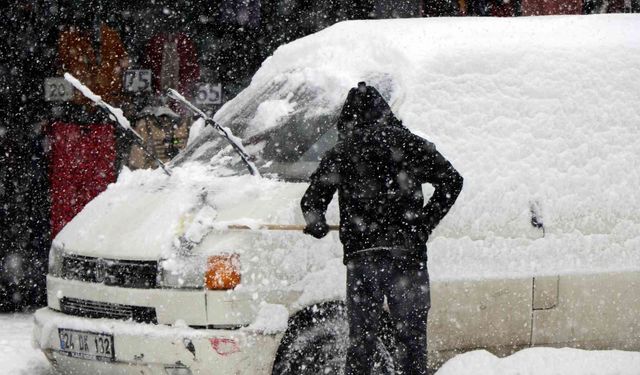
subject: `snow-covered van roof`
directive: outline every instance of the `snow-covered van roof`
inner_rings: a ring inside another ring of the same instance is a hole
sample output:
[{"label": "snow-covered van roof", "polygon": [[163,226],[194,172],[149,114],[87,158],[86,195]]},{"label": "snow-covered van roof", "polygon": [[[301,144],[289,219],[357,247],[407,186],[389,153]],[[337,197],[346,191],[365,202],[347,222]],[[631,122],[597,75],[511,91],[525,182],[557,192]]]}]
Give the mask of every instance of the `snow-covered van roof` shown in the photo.
[{"label": "snow-covered van roof", "polygon": [[[349,89],[362,80],[379,88],[406,127],[432,141],[464,177],[464,188],[454,207],[434,233],[429,244],[430,270],[435,279],[494,277],[640,268],[640,15],[550,16],[546,17],[409,19],[344,22],[281,47],[260,67],[249,87],[215,113],[215,120],[246,139],[276,128],[292,117],[311,118],[333,116],[339,111]],[[170,244],[185,212],[200,215],[192,206],[203,201],[202,192],[208,190],[219,220],[246,219],[301,223],[298,205],[305,183],[265,184],[249,176],[229,177],[233,182],[211,176],[197,163],[176,164],[172,178],[165,178],[160,171],[127,173],[80,214],[86,224],[73,223],[62,231],[57,241],[68,240],[82,232],[88,242],[94,234],[106,238],[102,216],[117,209],[134,212],[137,223],[127,228],[128,240],[105,239],[104,248],[157,246],[160,242]],[[122,196],[141,196],[140,189],[157,192],[156,182],[165,187],[165,199],[147,197],[155,206],[134,206]],[[268,194],[275,195],[284,203],[260,213],[244,193],[251,194],[255,202],[269,202]],[[323,241],[304,243],[310,253],[318,253]],[[532,226],[532,216],[544,224],[544,230]],[[202,131],[200,139],[216,137],[211,131]],[[135,241],[136,228],[145,228]],[[162,221],[152,216],[159,210]],[[193,150],[192,155],[208,155]]]},{"label": "snow-covered van roof", "polygon": [[[390,91],[391,108],[407,127],[431,140],[465,177],[465,187],[447,227],[447,233],[478,238],[489,232],[505,235],[505,222],[521,220],[523,228],[532,226],[529,221],[531,204],[537,204],[548,230],[579,230],[585,234],[609,232],[619,223],[626,221],[640,223],[640,94],[640,17],[636,15],[529,17],[513,19],[480,18],[446,19],[415,19],[344,22],[281,47],[265,61],[248,88],[215,115],[222,124],[244,121],[252,125],[247,134],[278,124],[277,119],[297,111],[335,113],[341,106],[349,89],[361,80],[384,86],[384,91]],[[314,94],[300,109],[286,99],[302,88]],[[264,122],[245,119],[243,115],[267,118]]]},{"label": "snow-covered van roof", "polygon": [[[465,187],[453,210],[435,234],[431,249],[444,249],[437,242],[464,237],[471,252],[487,245],[472,241],[494,235],[502,241],[524,237],[539,238],[543,233],[531,225],[532,209],[544,224],[548,245],[556,235],[576,236],[573,245],[604,257],[624,258],[624,251],[640,252],[640,77],[640,15],[599,15],[507,18],[412,19],[344,22],[281,47],[265,61],[248,88],[215,115],[222,123],[247,122],[250,134],[278,124],[277,120],[298,110],[313,114],[317,112],[336,113],[350,88],[363,79],[388,93],[392,108],[407,127],[431,140],[465,177]],[[299,109],[291,100],[291,94],[303,89],[313,95]],[[617,245],[601,242],[600,234],[616,237]],[[527,251],[537,251],[541,257],[547,256],[541,245]],[[505,249],[517,247],[517,243],[504,244]],[[251,116],[269,119],[256,122]]]}]

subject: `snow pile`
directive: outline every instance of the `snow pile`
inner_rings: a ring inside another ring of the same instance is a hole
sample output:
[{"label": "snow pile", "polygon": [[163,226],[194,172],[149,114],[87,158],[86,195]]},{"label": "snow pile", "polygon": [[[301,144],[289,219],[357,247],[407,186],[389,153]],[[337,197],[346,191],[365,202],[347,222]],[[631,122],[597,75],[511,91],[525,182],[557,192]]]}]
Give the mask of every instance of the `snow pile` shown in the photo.
[{"label": "snow pile", "polygon": [[[145,336],[151,338],[169,338],[179,340],[184,338],[197,339],[208,338],[212,335],[205,330],[188,327],[183,321],[177,320],[174,325],[143,324],[131,321],[123,321],[103,319],[92,320],[88,319],[79,319],[76,317],[59,314],[52,315],[50,311],[42,309],[35,312],[32,319],[39,323],[42,327],[38,337],[35,337],[34,346],[38,343],[46,343],[49,338],[56,335],[58,327],[82,331],[90,331],[111,334],[115,336],[122,335],[128,335]],[[25,335],[30,335],[31,329],[25,333]]]},{"label": "snow pile", "polygon": [[291,102],[293,95],[290,93],[285,99],[277,100],[268,100],[259,104],[255,116],[250,120],[251,132],[246,134],[248,136],[253,135],[250,133],[257,133],[274,127],[280,124],[283,118],[293,112],[296,104],[295,102]]},{"label": "snow pile", "polygon": [[537,238],[541,235],[530,226],[530,208],[535,205],[541,207],[547,231],[554,232],[606,233],[623,221],[640,222],[640,190],[640,173],[636,167],[640,161],[640,109],[640,17],[636,15],[603,15],[596,16],[536,17],[509,19],[482,18],[381,20],[344,22],[279,48],[263,65],[253,79],[250,87],[216,113],[217,121],[232,124],[247,116],[249,125],[259,126],[250,120],[261,108],[255,109],[261,102],[285,98],[292,93],[303,92],[307,99],[296,109],[331,114],[339,110],[350,87],[363,80],[378,86],[391,87],[391,107],[409,128],[428,137],[465,177],[465,187],[457,205],[436,234],[448,237],[484,238],[490,236]]},{"label": "snow pile", "polygon": [[519,352],[505,358],[499,358],[484,350],[469,352],[458,356],[447,362],[437,371],[436,375],[474,375],[478,374],[489,375],[563,375],[567,374],[576,375],[638,375],[640,371],[640,353],[634,352],[612,351],[588,351],[565,348],[561,349],[547,348],[531,348]]},{"label": "snow pile", "polygon": [[252,324],[245,328],[247,330],[261,333],[269,335],[279,333],[286,331],[288,324],[289,313],[286,307],[282,305],[276,304],[261,303],[257,316]]},{"label": "snow pile", "polygon": [[328,300],[343,300],[346,295],[345,287],[346,283],[346,273],[341,259],[335,258],[326,262],[324,267],[317,271],[308,274],[294,286],[302,290],[302,294],[298,298],[296,302],[300,307],[308,306]]},{"label": "snow pile", "polygon": [[33,316],[24,314],[14,314],[12,315],[0,315],[0,368],[3,374],[22,375],[53,375],[54,371],[50,367],[44,355],[38,350],[31,347],[31,333],[33,325]]},{"label": "snow pile", "polygon": [[[160,255],[166,256],[177,250],[181,238],[197,243],[218,224],[225,222],[243,224],[253,221],[265,222],[262,218],[278,223],[291,223],[300,222],[302,214],[296,212],[297,202],[290,200],[292,196],[301,195],[305,188],[304,184],[283,184],[274,180],[262,179],[247,175],[220,178],[215,176],[212,168],[198,163],[191,163],[182,167],[174,168],[170,177],[157,170],[122,171],[116,184],[112,184],[100,196],[89,203],[77,217],[66,226],[55,239],[55,245],[63,247],[70,252],[82,251],[85,255],[91,255],[122,259],[155,259]],[[282,200],[283,204],[271,207],[274,199]]]},{"label": "snow pile", "polygon": [[121,173],[116,184],[111,184],[100,196],[89,203],[77,217],[64,227],[54,241],[54,246],[59,246],[70,252],[87,251],[86,255],[93,255],[119,259],[157,259],[158,255],[172,252],[176,241],[186,230],[185,221],[206,199],[199,191],[207,180],[205,165],[191,168],[176,168],[169,179],[161,170],[143,170],[132,172],[125,170]]},{"label": "snow pile", "polygon": [[189,129],[189,135],[187,143],[187,146],[191,145],[197,137],[198,138],[202,133],[202,132],[206,125],[204,119],[200,118],[197,119],[197,120],[192,123],[190,128]]}]

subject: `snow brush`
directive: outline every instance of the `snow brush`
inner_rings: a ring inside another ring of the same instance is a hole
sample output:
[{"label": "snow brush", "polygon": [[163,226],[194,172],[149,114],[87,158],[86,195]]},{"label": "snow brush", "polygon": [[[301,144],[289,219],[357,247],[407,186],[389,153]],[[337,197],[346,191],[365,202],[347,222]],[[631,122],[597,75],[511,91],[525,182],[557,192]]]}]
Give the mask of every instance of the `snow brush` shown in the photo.
[{"label": "snow brush", "polygon": [[[255,226],[251,226],[238,224],[233,224],[226,226],[227,229],[242,230],[263,230],[286,231],[301,231],[305,229],[305,225],[291,224],[264,224]],[[334,231],[339,229],[339,225],[329,225],[329,230]]]},{"label": "snow brush", "polygon": [[96,105],[106,111],[110,119],[114,121],[125,130],[125,133],[130,135],[136,144],[142,149],[145,154],[153,159],[162,169],[168,176],[172,176],[170,172],[162,161],[156,156],[150,153],[145,147],[143,138],[132,128],[130,122],[124,115],[122,109],[114,107],[103,101],[101,97],[95,94],[75,77],[69,73],[65,73],[64,78],[86,97],[92,101]]}]

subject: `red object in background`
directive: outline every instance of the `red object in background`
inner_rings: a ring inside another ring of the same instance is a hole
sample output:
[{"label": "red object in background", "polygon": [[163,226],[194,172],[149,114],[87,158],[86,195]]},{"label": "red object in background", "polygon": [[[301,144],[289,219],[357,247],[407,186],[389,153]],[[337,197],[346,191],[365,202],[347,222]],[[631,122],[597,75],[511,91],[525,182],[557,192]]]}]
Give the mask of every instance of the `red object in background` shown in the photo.
[{"label": "red object in background", "polygon": [[47,133],[51,147],[49,161],[49,173],[51,196],[51,224],[52,238],[90,201],[106,188],[108,184],[114,182],[116,178],[115,162],[116,158],[116,149],[114,129],[112,125],[102,124],[82,125],[57,122],[48,126]]},{"label": "red object in background", "polygon": [[[172,88],[177,90],[188,97],[192,95],[191,91],[194,85],[200,76],[200,71],[197,51],[195,45],[186,34],[180,32],[175,34],[162,33],[156,35],[148,42],[142,64],[144,68],[152,70],[154,83],[154,89],[159,93],[164,93],[167,88]],[[166,75],[173,74],[170,68],[176,68],[177,77],[172,78],[177,81],[177,87],[163,87],[162,83]],[[165,51],[165,48],[169,48],[171,42],[175,43],[175,51]],[[166,61],[166,58],[170,58],[177,59],[177,61]],[[164,70],[169,65],[169,69]]]},{"label": "red object in background", "polygon": [[583,0],[522,0],[521,5],[521,12],[523,16],[550,15],[582,14],[583,10]]}]

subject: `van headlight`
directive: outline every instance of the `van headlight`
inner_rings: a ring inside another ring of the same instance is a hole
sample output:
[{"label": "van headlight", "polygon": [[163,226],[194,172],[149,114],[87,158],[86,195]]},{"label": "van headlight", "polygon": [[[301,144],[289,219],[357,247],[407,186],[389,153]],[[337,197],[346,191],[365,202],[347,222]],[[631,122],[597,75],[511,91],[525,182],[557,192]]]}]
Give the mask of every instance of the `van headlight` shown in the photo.
[{"label": "van headlight", "polygon": [[54,243],[51,247],[49,254],[48,263],[48,274],[55,277],[61,277],[62,275],[63,267],[64,251],[63,247],[58,245]]},{"label": "van headlight", "polygon": [[205,288],[211,290],[225,290],[234,289],[241,281],[239,254],[220,254],[218,255],[203,257],[199,256],[179,257],[160,260],[158,264],[159,269],[158,272],[159,286],[165,288],[171,288],[200,289]]}]

